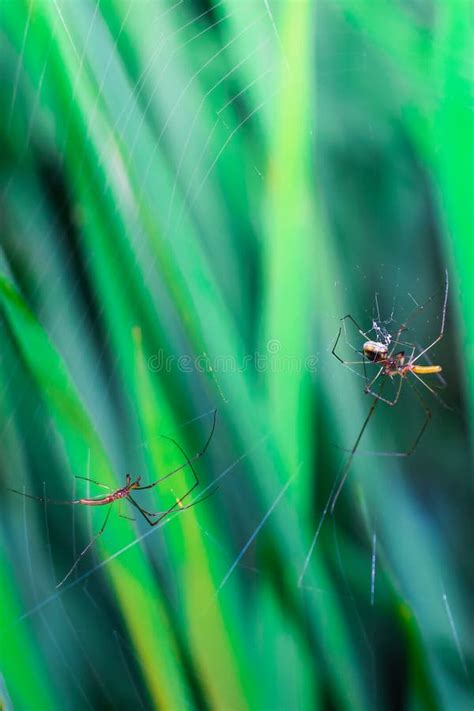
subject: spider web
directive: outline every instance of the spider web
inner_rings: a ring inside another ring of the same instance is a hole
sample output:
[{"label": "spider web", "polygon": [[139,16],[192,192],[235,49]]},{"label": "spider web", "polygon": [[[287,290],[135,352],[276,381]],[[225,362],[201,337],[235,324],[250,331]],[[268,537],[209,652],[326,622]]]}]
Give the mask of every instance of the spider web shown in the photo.
[{"label": "spider web", "polygon": [[[141,180],[141,190],[148,190],[149,174],[156,164],[163,144],[175,151],[177,168],[171,192],[164,202],[168,205],[165,232],[171,239],[191,208],[199,211],[198,198],[232,140],[276,93],[271,81],[273,70],[271,64],[258,73],[258,60],[250,67],[250,60],[275,46],[276,28],[267,2],[255,11],[243,30],[232,32],[232,11],[224,11],[224,3],[219,3],[200,13],[194,13],[178,2],[152,17],[149,42],[159,35],[158,47],[150,52],[133,86],[124,88],[129,97],[117,107],[109,107],[116,117],[111,130],[127,148],[126,165],[115,162],[110,173],[121,182],[124,199],[127,191],[126,170],[132,166],[135,154],[147,151],[148,163]],[[173,525],[173,516],[157,528],[144,530],[109,557],[102,558],[95,546],[62,589],[53,591],[58,579],[55,549],[58,545],[58,530],[51,531],[52,506],[45,506],[42,523],[31,515],[31,501],[23,501],[22,533],[18,533],[16,548],[20,560],[25,562],[30,589],[25,607],[16,624],[34,623],[42,639],[45,656],[51,661],[57,688],[68,688],[67,697],[76,699],[75,707],[94,708],[98,696],[111,708],[116,698],[129,698],[129,705],[149,708],[139,677],[140,662],[128,641],[126,629],[110,629],[111,601],[98,595],[97,574],[114,559],[126,556],[128,549],[159,538],[163,526]],[[119,39],[131,26],[138,7],[132,3],[125,7],[118,32],[113,40],[107,33],[97,4],[91,3],[83,17],[71,6],[54,3],[60,27],[65,30],[77,61],[77,74],[70,103],[71,113],[64,117],[66,125],[71,121],[74,99],[85,64],[94,66],[93,48],[101,45],[102,62],[96,64],[97,92],[87,131],[91,135],[98,120],[99,105],[106,82],[123,82],[116,57]],[[196,63],[196,69],[183,84],[163,86],[168,76],[179,76],[182,53],[205,34],[212,35],[225,21],[230,38]],[[53,33],[49,40],[38,85],[34,88],[23,149],[1,196],[6,200],[29,152],[35,125],[41,118],[41,97],[44,79],[50,68],[50,54],[57,37]],[[249,540],[233,555],[226,545],[205,531],[211,546],[228,561],[228,570],[217,591],[221,590],[286,489],[287,484],[248,534],[240,530],[240,538]],[[97,525],[89,509],[77,511],[73,506],[62,519],[63,538],[69,537],[73,560],[78,550],[78,524],[85,519],[90,540]],[[87,626],[96,625],[108,641],[98,655],[94,650],[92,637],[84,629],[70,604],[70,594],[77,591],[76,609],[86,610]],[[208,111],[208,98],[221,87],[226,89],[212,127],[206,137],[199,128],[199,112]],[[203,93],[193,120],[183,128],[180,145],[172,146],[172,124],[189,112],[187,105],[198,88]],[[268,27],[266,40],[238,56],[235,46],[258,24]],[[270,80],[270,88],[254,110],[245,112],[244,99],[263,79]],[[22,53],[18,58],[6,127],[11,128],[22,76]],[[170,103],[150,151],[150,126],[156,119],[156,108],[164,99]],[[244,452],[222,470],[203,490],[203,494],[234,471],[249,454]],[[52,334],[71,362],[75,343],[66,343],[61,337],[61,324],[52,322]],[[234,129],[227,130],[225,118],[236,101],[241,103],[243,116]],[[208,87],[202,90],[203,74],[223,55],[227,55],[228,69],[204,79]],[[37,200],[24,227],[27,234],[35,229],[44,204]],[[86,313],[78,320],[75,341],[89,340]],[[79,372],[79,384],[92,401],[98,374],[93,372],[89,388]],[[101,658],[106,648],[113,659],[119,657],[112,679]],[[29,41],[32,17],[31,5],[23,32],[23,50]],[[156,265],[150,260],[144,270],[146,282],[151,285]],[[112,144],[106,142],[100,160],[109,163],[118,157],[108,155]],[[148,546],[149,555],[157,560],[164,548]],[[83,475],[93,477],[89,451]],[[48,280],[48,268],[43,268],[37,291],[43,288],[42,280]],[[79,40],[68,27],[82,26],[82,36]],[[42,415],[40,407],[30,414],[33,422]],[[185,174],[187,191],[178,190]],[[239,73],[235,91],[229,83]],[[70,495],[76,498],[78,490],[74,482]],[[93,485],[86,483],[85,495],[89,496]],[[51,229],[45,233],[45,240],[51,239],[54,234]],[[44,485],[44,496],[54,494]],[[4,632],[14,634],[15,624],[13,628]],[[65,155],[65,145],[58,153]]]},{"label": "spider web", "polygon": [[[181,254],[180,231],[192,221],[199,228],[207,255],[217,248],[206,234],[206,225],[212,223],[216,235],[227,235],[227,216],[216,198],[201,199],[227,162],[239,151],[239,141],[261,132],[261,115],[268,116],[282,90],[281,76],[292,71],[274,15],[275,6],[267,0],[247,5],[247,21],[236,23],[239,4],[219,2],[198,9],[182,0],[170,4],[124,3],[114,32],[105,24],[100,3],[66,4],[53,0],[58,26],[65,32],[76,59],[77,71],[64,124],[72,129],[74,106],[83,72],[90,72],[95,81],[95,99],[86,130],[91,139],[100,129],[102,104],[114,118],[110,129],[97,160],[120,199],[116,211],[130,210],[131,174],[138,183],[138,204],[160,195],[160,209],[164,212],[163,235]],[[101,584],[101,574],[117,559],[126,561],[128,550],[142,545],[167,593],[171,609],[180,599],[173,595],[173,572],[164,543],[159,543],[164,528],[179,525],[179,511],[152,530],[139,523],[127,543],[105,557],[96,545],[63,587],[55,591],[65,556],[57,552],[61,539],[74,560],[83,542],[92,539],[98,522],[90,509],[75,508],[56,515],[47,505],[40,516],[32,516],[32,504],[25,499],[18,519],[18,502],[10,516],[17,516],[10,529],[19,569],[27,570],[22,612],[3,633],[13,635],[19,625],[34,625],[56,686],[65,698],[74,698],[71,707],[96,708],[98,703],[114,708],[119,698],[124,707],[151,708],[141,677],[141,661],[114,601]],[[421,630],[429,636],[438,633],[454,649],[465,676],[469,674],[461,631],[462,605],[457,606],[436,570],[427,570],[424,526],[416,527],[408,510],[403,522],[395,516],[404,506],[393,506],[393,520],[378,520],[379,501],[390,495],[406,503],[404,483],[396,485],[392,463],[384,464],[385,485],[364,476],[359,458],[350,472],[359,482],[355,499],[358,533],[365,546],[357,547],[369,609],[378,609],[378,577],[395,578],[421,617]],[[211,499],[227,526],[211,530],[196,522],[212,554],[222,562],[214,593],[222,599],[236,577],[249,595],[267,574],[255,549],[274,518],[299,531],[291,490],[300,470],[288,471],[283,482],[269,475],[271,494],[237,512],[227,501],[247,499],[239,495],[248,460],[269,462],[274,433],[265,431],[228,457],[211,458],[214,475],[202,484],[198,497],[220,486]],[[329,497],[319,498],[308,545],[296,560],[284,560],[296,595],[332,601],[346,608],[363,651],[375,699],[377,626],[361,602],[348,563],[347,496],[329,517]],[[59,254],[37,247],[37,283],[28,297],[45,306],[40,316],[72,372],[89,411],[96,411],[96,425],[107,447],[117,422],[109,421],[97,401],[97,392],[111,385],[103,375],[104,365],[113,370],[120,364],[106,361],[111,348],[110,335],[104,332],[95,368],[78,366],[79,343],[94,344],[89,312],[76,313],[76,333],[63,336],[62,310],[73,309],[70,297],[50,280]],[[399,282],[399,270],[376,263],[378,297],[373,294],[374,275],[366,267],[355,269],[369,285],[363,304],[348,294],[343,275],[333,288],[339,302],[344,296],[350,311],[380,338],[431,294],[420,294],[419,266],[412,267],[412,291],[404,291]],[[52,130],[42,108],[43,83],[51,67],[51,53],[58,36],[51,34],[44,47],[39,81],[34,87],[23,74],[23,55],[32,36],[33,4],[28,5],[21,50],[16,62],[6,120],[7,132],[13,131],[17,105],[27,97],[28,115],[21,152],[1,195],[5,204],[33,148],[38,124],[47,136]],[[130,237],[145,282],[155,303],[168,306],[168,297],[160,286],[159,265],[149,249],[137,221]],[[352,375],[334,367],[330,352],[341,314],[333,312],[327,320],[318,378],[328,380],[330,393],[336,379]],[[408,566],[380,551],[380,541],[387,542],[405,526],[412,526],[414,539],[420,539]],[[322,86],[338,78],[350,83],[351,74],[366,70],[369,59],[357,51],[351,61],[335,70],[322,64],[319,79]],[[128,33],[141,39],[136,48],[138,69],[134,77],[126,76],[120,61],[120,44]],[[177,352],[186,352],[188,341],[171,305],[163,310],[163,326],[172,332]],[[439,324],[440,310],[435,308],[417,319],[416,337],[423,345]],[[332,558],[338,591],[310,572],[317,556]],[[23,234],[34,234],[47,200],[46,193],[28,208]],[[208,414],[206,397],[189,376],[191,399],[200,426]],[[236,404],[217,374],[208,380],[223,412]],[[223,272],[221,287],[229,304],[236,303],[234,277]],[[218,246],[220,264],[231,262],[235,245],[223,236]],[[57,314],[50,314],[42,292],[57,289]],[[263,149],[250,167],[256,181],[265,173]],[[117,471],[126,471],[129,452],[124,450],[113,463]],[[345,461],[344,447],[352,446],[336,437],[339,448],[331,463]],[[44,244],[53,243],[58,225],[44,228]],[[84,461],[84,475],[93,478],[94,464],[88,451]],[[160,174],[171,176],[162,155],[171,156],[175,171],[170,180],[160,180]],[[384,440],[368,435],[368,451],[384,445]],[[427,577],[426,594],[419,596],[419,570]],[[65,167],[66,143],[59,151],[58,173]],[[33,428],[43,416],[41,406],[30,415]],[[5,436],[14,428],[13,413],[2,428]],[[103,646],[95,650],[92,630],[99,631]],[[331,466],[330,486],[337,486],[337,466]],[[213,600],[204,600],[203,625]],[[183,58],[192,51],[193,65],[190,71]],[[11,409],[21,411],[21,391],[18,397]],[[73,272],[73,253],[63,264]],[[3,270],[13,278],[14,273],[2,259]],[[72,275],[71,291],[82,288]],[[100,185],[105,197],[111,184]],[[43,495],[55,496],[47,484]],[[7,390],[19,376],[13,372]],[[75,482],[69,496],[78,496]],[[143,169],[136,175],[137,157]],[[81,490],[90,496],[92,484]],[[132,285],[123,281],[124,293]],[[373,429],[384,432],[377,421]],[[316,41],[325,42],[323,31]]]}]

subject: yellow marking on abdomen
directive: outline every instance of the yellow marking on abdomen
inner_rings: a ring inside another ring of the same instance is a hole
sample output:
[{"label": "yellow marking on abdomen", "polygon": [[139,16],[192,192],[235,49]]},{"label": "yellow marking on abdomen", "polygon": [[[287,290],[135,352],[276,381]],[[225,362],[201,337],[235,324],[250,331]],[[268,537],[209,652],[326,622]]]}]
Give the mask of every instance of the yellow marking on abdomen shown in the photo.
[{"label": "yellow marking on abdomen", "polygon": [[442,371],[442,367],[438,365],[425,366],[415,365],[411,367],[413,372],[419,374],[434,374],[438,373]]}]

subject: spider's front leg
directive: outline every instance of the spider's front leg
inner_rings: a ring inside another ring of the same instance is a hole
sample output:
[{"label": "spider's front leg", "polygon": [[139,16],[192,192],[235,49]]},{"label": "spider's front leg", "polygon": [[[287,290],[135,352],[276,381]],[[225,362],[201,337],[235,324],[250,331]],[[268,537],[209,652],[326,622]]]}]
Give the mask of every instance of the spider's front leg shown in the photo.
[{"label": "spider's front leg", "polygon": [[[183,506],[182,504],[183,500],[187,498],[199,484],[199,480],[197,478],[196,474],[196,480],[184,495],[178,499],[169,508],[162,512],[150,512],[141,507],[135,499],[130,495],[127,496],[127,500],[140,512],[150,526],[156,526],[162,520],[170,514],[176,511],[177,507],[180,507],[179,510],[184,510],[194,505],[194,504]],[[154,521],[152,517],[157,517]]]},{"label": "spider's front leg", "polygon": [[[381,392],[377,392],[372,389],[373,385],[379,376],[383,373],[384,369],[382,367],[375,377],[364,390],[365,393],[368,394],[392,407],[394,407],[398,402],[400,397],[403,380],[403,376],[399,374],[400,381],[395,396],[392,400],[383,396]],[[390,373],[384,373],[385,376],[389,376],[392,382],[393,380],[394,374]],[[382,391],[383,382],[380,389]]]}]

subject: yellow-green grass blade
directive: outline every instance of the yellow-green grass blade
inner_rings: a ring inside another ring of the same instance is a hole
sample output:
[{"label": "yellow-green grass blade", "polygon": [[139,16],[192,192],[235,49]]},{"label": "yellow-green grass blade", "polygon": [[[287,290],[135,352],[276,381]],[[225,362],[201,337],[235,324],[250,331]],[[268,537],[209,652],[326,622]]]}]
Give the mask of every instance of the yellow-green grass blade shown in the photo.
[{"label": "yellow-green grass blade", "polygon": [[[14,621],[18,621],[22,612],[22,602],[17,588],[14,583],[14,558],[7,553],[7,543],[2,533],[1,548],[2,552],[0,568],[1,601],[0,606],[0,634],[2,642],[0,648],[0,664],[2,676],[2,686],[17,709],[46,708],[53,709],[60,708],[56,694],[56,690],[50,680],[47,667],[42,658],[41,649],[30,627]],[[6,697],[0,691],[0,707],[9,708]],[[24,669],[28,668],[28,683],[25,683]]]},{"label": "yellow-green grass blade", "polygon": [[[47,394],[47,405],[62,437],[71,468],[75,469],[74,462],[83,460],[84,448],[90,448],[94,464],[94,475],[99,481],[111,484],[110,467],[96,435],[75,393],[64,367],[40,326],[36,323],[19,296],[4,277],[0,283],[3,311],[18,345],[18,350],[42,392]],[[187,696],[173,649],[174,645],[172,628],[160,603],[160,596],[142,549],[136,545],[131,548],[122,559],[111,560],[107,566],[118,599],[143,664],[143,672],[149,685],[150,692],[157,702],[169,704]],[[101,544],[105,554],[113,555],[119,548],[130,543],[131,526],[123,519],[119,519],[114,523],[112,518]],[[155,668],[155,659],[160,656],[159,674]],[[160,635],[167,641],[164,645],[160,643]],[[96,519],[96,524],[103,516],[102,512]]]},{"label": "yellow-green grass blade", "polygon": [[[229,623],[218,600],[214,600],[215,580],[215,564],[210,557],[205,544],[204,532],[211,524],[208,508],[212,501],[199,503],[190,510],[180,514],[180,506],[185,506],[199,500],[202,486],[194,489],[194,497],[180,501],[193,481],[192,471],[187,466],[184,471],[186,484],[179,475],[170,480],[173,498],[178,498],[177,517],[164,531],[172,558],[179,562],[174,572],[180,594],[180,602],[182,631],[197,668],[198,677],[203,687],[203,693],[217,708],[226,703],[233,708],[252,708],[249,675],[243,675],[241,665],[235,664],[241,657],[242,650],[237,654],[238,637],[235,626]],[[178,447],[172,446],[172,456],[164,454],[172,443],[168,440],[157,437],[157,412],[161,422],[167,422],[168,431],[177,429],[172,414],[173,403],[167,401],[156,378],[152,380],[144,352],[141,332],[136,328],[134,332],[135,354],[135,370],[138,410],[141,414],[142,433],[149,445],[148,449],[150,469],[154,477],[187,463]],[[209,451],[204,459],[194,465],[197,471],[206,466],[206,461],[213,455]],[[153,498],[160,500],[159,489]]]}]

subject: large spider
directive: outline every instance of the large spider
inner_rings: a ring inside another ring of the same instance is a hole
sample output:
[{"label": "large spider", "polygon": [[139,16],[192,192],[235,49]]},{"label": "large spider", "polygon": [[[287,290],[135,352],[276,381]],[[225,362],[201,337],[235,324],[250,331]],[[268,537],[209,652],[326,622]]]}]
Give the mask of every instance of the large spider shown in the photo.
[{"label": "large spider", "polygon": [[[339,329],[332,353],[342,364],[352,370],[354,365],[363,365],[365,382],[364,392],[371,395],[374,399],[353,447],[340,475],[340,481],[332,500],[331,509],[332,513],[349,471],[354,456],[358,448],[360,441],[378,402],[381,401],[392,407],[398,403],[403,383],[407,382],[415,393],[425,415],[422,426],[409,449],[403,452],[387,452],[378,454],[406,457],[414,452],[427,427],[432,415],[431,411],[411,378],[412,375],[418,381],[446,406],[434,389],[423,380],[422,375],[440,374],[442,366],[433,364],[421,365],[417,362],[423,357],[443,338],[445,325],[449,285],[448,274],[446,270],[444,297],[441,318],[441,325],[439,334],[426,348],[421,348],[415,344],[400,340],[403,332],[408,330],[408,323],[417,315],[433,300],[433,295],[424,303],[416,307],[399,327],[394,338],[380,322],[373,322],[372,328],[368,331],[364,331],[349,313],[341,319],[343,323]],[[354,350],[362,356],[361,360],[347,361],[340,357],[336,351],[346,320],[350,320],[357,329],[360,335],[365,339],[360,350],[351,345],[346,338],[346,343]],[[399,382],[392,399],[383,395],[383,390],[386,380],[392,381],[398,377]],[[377,368],[375,375],[368,377],[367,368],[373,366]],[[369,331],[375,332],[375,339],[370,339]],[[376,382],[381,382],[379,390],[374,389]],[[400,346],[404,346],[409,351],[401,350],[396,350]]]}]

